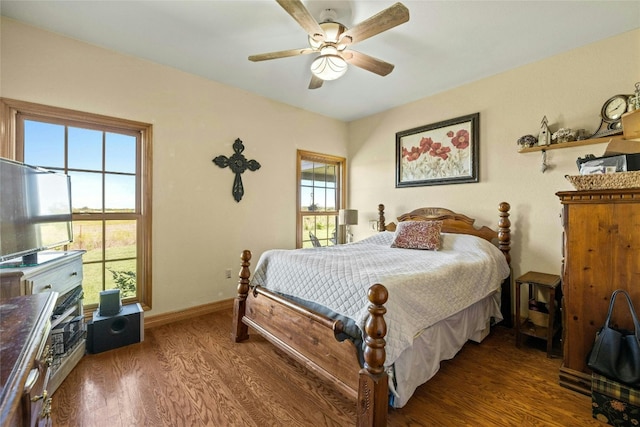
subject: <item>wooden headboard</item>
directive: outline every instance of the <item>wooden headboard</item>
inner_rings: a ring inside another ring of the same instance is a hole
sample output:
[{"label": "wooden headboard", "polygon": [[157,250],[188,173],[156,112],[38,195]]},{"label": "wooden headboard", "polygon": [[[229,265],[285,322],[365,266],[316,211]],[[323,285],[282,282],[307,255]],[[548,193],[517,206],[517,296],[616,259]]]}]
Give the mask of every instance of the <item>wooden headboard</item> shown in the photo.
[{"label": "wooden headboard", "polygon": [[[510,205],[505,202],[501,202],[498,207],[499,215],[498,226],[497,231],[485,226],[478,228],[474,226],[475,220],[463,214],[457,213],[445,208],[433,207],[426,207],[417,209],[401,215],[396,219],[400,222],[405,221],[442,221],[442,232],[448,233],[469,234],[480,237],[491,242],[496,241],[498,247],[503,253],[508,263],[510,263],[510,224],[509,215]],[[378,224],[378,231],[396,231],[396,223],[385,224],[384,205],[379,203],[378,208],[379,215]]]}]

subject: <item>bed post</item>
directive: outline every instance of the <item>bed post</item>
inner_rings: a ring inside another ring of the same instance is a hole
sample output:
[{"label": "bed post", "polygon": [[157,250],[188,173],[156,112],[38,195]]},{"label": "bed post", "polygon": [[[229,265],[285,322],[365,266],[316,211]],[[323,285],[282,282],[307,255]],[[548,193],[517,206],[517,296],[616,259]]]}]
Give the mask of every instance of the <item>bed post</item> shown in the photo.
[{"label": "bed post", "polygon": [[239,280],[237,288],[238,293],[234,301],[231,339],[235,342],[240,342],[249,338],[248,330],[248,326],[242,322],[246,308],[246,301],[249,290],[250,267],[251,252],[248,250],[244,250],[241,255],[241,269],[239,273]]},{"label": "bed post", "polygon": [[357,409],[357,427],[373,427],[386,426],[388,407],[388,378],[384,368],[384,364],[386,356],[384,338],[388,329],[384,318],[386,311],[384,305],[388,298],[388,291],[382,284],[375,284],[369,288],[368,297],[371,303],[368,308],[370,315],[365,326],[366,333],[364,355],[364,368],[360,370]]},{"label": "bed post", "polygon": [[498,224],[498,234],[499,248],[503,253],[509,265],[511,260],[510,251],[510,227],[511,223],[509,219],[509,215],[510,205],[506,202],[502,202],[499,206],[500,218]]},{"label": "bed post", "polygon": [[513,326],[512,305],[512,299],[511,268],[510,261],[511,263],[510,246],[511,242],[510,235],[510,227],[511,223],[509,219],[510,204],[506,202],[502,202],[499,206],[498,237],[498,246],[504,255],[506,260],[509,265],[509,276],[502,282],[501,293],[501,310],[503,318],[503,322],[502,325],[509,328]]},{"label": "bed post", "polygon": [[378,208],[378,231],[381,232],[386,230],[384,212],[384,205],[379,203]]}]

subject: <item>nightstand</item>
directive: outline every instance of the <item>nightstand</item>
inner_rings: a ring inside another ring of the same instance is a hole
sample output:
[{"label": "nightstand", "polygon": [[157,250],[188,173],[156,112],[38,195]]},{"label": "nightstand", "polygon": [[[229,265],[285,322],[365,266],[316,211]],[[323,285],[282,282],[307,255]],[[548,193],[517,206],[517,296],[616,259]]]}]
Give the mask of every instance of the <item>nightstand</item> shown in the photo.
[{"label": "nightstand", "polygon": [[[547,357],[552,357],[552,351],[553,339],[556,334],[561,328],[561,317],[556,318],[557,304],[557,297],[556,290],[561,282],[560,276],[551,274],[530,271],[515,280],[516,324],[515,323],[516,339],[516,346],[520,347],[523,335],[531,336],[546,340],[546,345]],[[528,317],[522,318],[521,313],[521,288],[524,283],[528,285],[529,302],[539,303],[534,298],[534,290],[539,290],[543,292],[547,291],[547,297],[548,313],[537,312],[530,309]]]}]

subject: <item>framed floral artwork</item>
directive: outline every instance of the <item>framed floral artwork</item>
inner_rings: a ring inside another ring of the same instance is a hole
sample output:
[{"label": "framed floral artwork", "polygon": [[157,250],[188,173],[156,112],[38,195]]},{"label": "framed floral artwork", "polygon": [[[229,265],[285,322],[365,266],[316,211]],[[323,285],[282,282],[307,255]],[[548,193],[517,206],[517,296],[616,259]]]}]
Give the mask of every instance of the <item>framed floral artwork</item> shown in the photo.
[{"label": "framed floral artwork", "polygon": [[468,115],[396,133],[396,188],[405,187],[449,184],[478,182],[479,113]]}]

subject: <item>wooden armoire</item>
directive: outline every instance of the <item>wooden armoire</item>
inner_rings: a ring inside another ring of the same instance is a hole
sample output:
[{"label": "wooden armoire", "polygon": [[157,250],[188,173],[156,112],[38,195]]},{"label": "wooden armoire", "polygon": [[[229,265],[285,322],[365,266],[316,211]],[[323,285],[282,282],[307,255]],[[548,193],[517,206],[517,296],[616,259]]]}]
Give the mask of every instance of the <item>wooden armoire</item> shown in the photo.
[{"label": "wooden armoire", "polygon": [[[560,370],[560,385],[585,394],[590,394],[591,382],[591,372],[586,365],[586,358],[593,344],[596,333],[605,321],[612,292],[620,288],[629,292],[636,309],[640,311],[640,189],[622,189],[618,190],[569,191],[556,193],[562,204],[562,219],[564,228],[562,281],[563,299],[563,363]],[[624,298],[617,298],[612,324],[629,329],[634,329]]]}]

